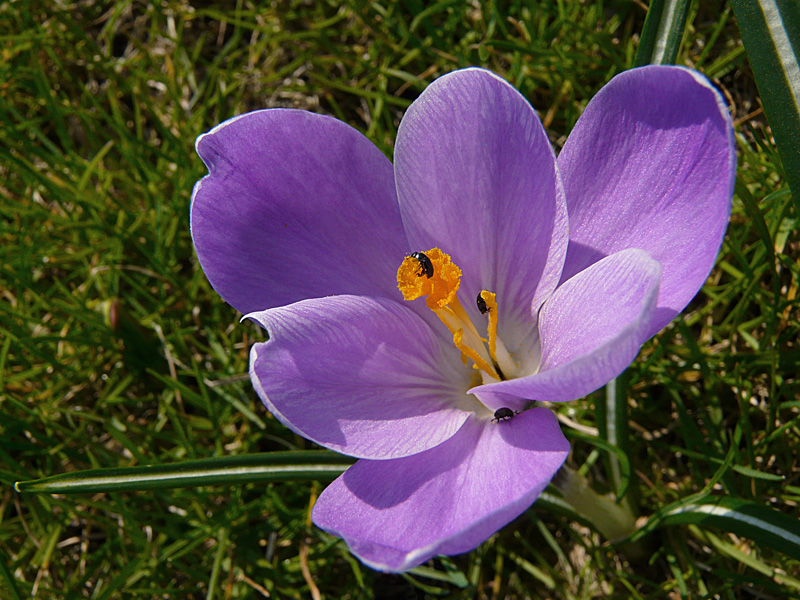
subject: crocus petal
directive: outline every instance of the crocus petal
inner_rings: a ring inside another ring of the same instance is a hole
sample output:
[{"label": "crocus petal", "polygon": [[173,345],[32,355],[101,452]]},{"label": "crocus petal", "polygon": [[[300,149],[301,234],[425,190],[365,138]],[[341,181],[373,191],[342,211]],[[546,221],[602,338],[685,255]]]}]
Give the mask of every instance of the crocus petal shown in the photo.
[{"label": "crocus petal", "polygon": [[630,249],[616,253],[597,262],[561,285],[543,305],[539,314],[539,328],[542,346],[542,361],[538,373],[512,380],[482,386],[469,390],[491,409],[502,407],[521,408],[528,400],[567,401],[582,397],[600,387],[621,373],[635,358],[642,344],[647,338],[659,288],[660,265],[642,250]]},{"label": "crocus petal", "polygon": [[566,458],[569,447],[552,412],[541,408],[527,411],[506,422],[494,423],[472,417],[455,436],[441,445],[418,455],[390,461],[359,461],[329,486],[318,498],[311,517],[320,528],[345,539],[352,552],[372,568],[387,571],[405,571],[438,554],[457,554],[470,550],[524,511],[542,491]]},{"label": "crocus petal", "polygon": [[700,288],[712,268],[728,222],[735,175],[736,159],[731,121],[721,96],[702,75],[680,67],[650,66],[627,71],[617,76],[590,101],[559,155],[558,164],[565,185],[570,224],[570,242],[562,282],[604,256],[626,248],[642,248],[663,265],[659,304],[649,331],[652,336],[682,310]]},{"label": "crocus petal", "polygon": [[[451,255],[464,273],[461,289],[471,300],[483,289],[495,292],[502,309],[501,334],[507,345],[514,334],[503,330],[504,324],[530,323],[528,312],[532,299],[549,295],[558,283],[568,240],[566,205],[552,147],[534,110],[520,93],[500,77],[482,69],[466,69],[443,76],[430,85],[407,111],[399,127],[394,160],[399,202],[406,231],[415,250],[437,246]],[[477,309],[472,300],[465,307],[478,319]]]},{"label": "crocus petal", "polygon": [[305,298],[345,293],[396,297],[395,270],[408,249],[396,201],[392,165],[378,149],[356,130],[333,118],[297,110],[273,109],[249,113],[227,121],[197,140],[197,150],[211,173],[195,186],[191,210],[192,237],[204,272],[219,295],[243,313],[289,304]]},{"label": "crocus petal", "polygon": [[268,330],[270,341],[254,345],[251,351],[251,379],[264,404],[284,424],[297,433],[326,447],[352,456],[379,459],[395,458],[421,452],[439,444],[455,434],[467,418],[471,402],[477,405],[466,393],[468,374],[453,346],[443,346],[427,324],[409,309],[390,300],[353,296],[336,296],[299,302],[292,305],[247,315]]}]

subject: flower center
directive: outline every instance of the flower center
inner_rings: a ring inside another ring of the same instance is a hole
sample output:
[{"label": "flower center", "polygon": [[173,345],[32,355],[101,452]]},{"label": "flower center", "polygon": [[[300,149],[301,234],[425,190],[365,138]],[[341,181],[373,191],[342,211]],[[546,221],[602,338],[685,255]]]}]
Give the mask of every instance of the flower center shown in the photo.
[{"label": "flower center", "polygon": [[462,273],[460,268],[451,261],[451,257],[436,247],[424,252],[415,252],[405,258],[397,271],[398,287],[407,302],[425,296],[427,307],[432,310],[452,333],[454,345],[462,352],[462,360],[465,364],[472,359],[474,369],[479,370],[484,381],[488,377],[494,380],[506,379],[502,366],[511,371],[514,367],[510,357],[497,335],[498,314],[499,310],[495,294],[485,290],[479,293],[476,302],[479,311],[488,317],[487,338],[481,337],[459,300],[457,294]]}]

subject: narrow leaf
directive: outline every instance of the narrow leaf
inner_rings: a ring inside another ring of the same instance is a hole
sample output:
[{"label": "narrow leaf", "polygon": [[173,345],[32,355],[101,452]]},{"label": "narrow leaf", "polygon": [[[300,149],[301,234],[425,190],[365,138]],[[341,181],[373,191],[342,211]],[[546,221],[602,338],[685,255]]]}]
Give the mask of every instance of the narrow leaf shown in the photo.
[{"label": "narrow leaf", "polygon": [[331,479],[341,475],[355,460],[329,451],[285,451],[238,456],[196,460],[163,465],[88,470],[62,474],[36,480],[16,482],[15,489],[20,492],[35,493],[85,493],[135,491],[184,487],[305,479]]},{"label": "narrow leaf", "polygon": [[716,527],[728,532],[751,539],[757,543],[769,547],[800,561],[800,521],[774,509],[734,497],[718,497],[678,506],[666,512],[659,523],[660,526],[695,524]]},{"label": "narrow leaf", "polygon": [[462,589],[468,587],[468,582],[462,572],[456,570],[443,572],[431,567],[420,565],[408,571],[409,574],[434,580],[448,583]]},{"label": "narrow leaf", "polygon": [[[731,558],[769,578],[774,583],[800,591],[800,581],[783,573],[783,568],[775,569],[759,559],[759,555],[748,551],[731,542],[720,538],[707,530],[702,530],[696,525],[688,525],[689,530],[697,537],[712,547],[720,554]],[[756,584],[761,585],[763,589],[771,589],[776,592],[786,592],[779,587],[773,587],[770,582],[762,580]],[[752,578],[742,577],[739,581],[751,583],[757,583]],[[735,581],[737,577],[733,574],[729,575],[725,574],[731,579]],[[778,597],[788,597],[782,595]],[[798,596],[789,596],[795,598]]]},{"label": "narrow leaf", "polygon": [[6,583],[7,589],[10,595],[9,598],[12,600],[22,600],[23,596],[18,589],[17,586],[15,577],[11,573],[7,564],[11,561],[6,558],[0,560],[0,573],[3,577]]},{"label": "narrow leaf", "polygon": [[612,476],[617,487],[615,491],[618,499],[624,498],[631,480],[631,466],[628,456],[621,447],[601,438],[588,435],[575,431],[568,431],[567,434],[570,440],[579,439],[590,444],[606,451],[610,454],[612,463],[615,467],[612,471]]},{"label": "narrow leaf", "polygon": [[750,64],[752,68],[766,116],[769,122],[783,166],[788,184],[793,193],[796,207],[800,213],[800,148],[797,142],[800,137],[800,3],[796,0],[731,0]]},{"label": "narrow leaf", "polygon": [[686,24],[689,0],[652,0],[649,7],[635,61],[637,67],[649,64],[675,64]]},{"label": "narrow leaf", "polygon": [[[610,479],[618,498],[624,498],[632,481],[630,476],[631,470],[628,459],[631,453],[629,437],[628,420],[628,393],[627,374],[624,373],[607,384],[605,390],[605,401],[597,401],[595,405],[595,413],[600,437],[611,447],[617,450],[606,455],[606,463]],[[628,495],[627,499],[630,507],[635,510],[638,501],[636,489],[631,488],[632,495]]]},{"label": "narrow leaf", "polygon": [[747,188],[743,181],[737,177],[735,185],[735,191],[737,196],[741,199],[749,219],[754,224],[764,246],[767,256],[767,262],[772,268],[773,276],[777,276],[775,269],[775,252],[774,243],[771,237],[770,232],[763,215],[756,200]]}]

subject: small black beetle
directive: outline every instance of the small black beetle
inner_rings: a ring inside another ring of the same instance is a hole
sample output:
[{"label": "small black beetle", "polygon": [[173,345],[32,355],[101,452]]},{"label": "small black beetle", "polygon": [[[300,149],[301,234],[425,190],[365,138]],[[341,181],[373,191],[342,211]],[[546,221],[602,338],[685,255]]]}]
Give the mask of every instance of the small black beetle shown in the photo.
[{"label": "small black beetle", "polygon": [[518,414],[517,411],[513,411],[511,408],[503,407],[496,410],[494,414],[493,422],[507,421],[514,417],[514,415]]},{"label": "small black beetle", "polygon": [[486,302],[482,297],[480,292],[477,297],[477,301],[476,301],[478,309],[482,314],[486,314],[490,310],[486,303]]},{"label": "small black beetle", "polygon": [[416,274],[419,278],[424,274],[427,278],[431,278],[434,274],[434,267],[429,257],[425,254],[421,252],[414,252],[409,256],[415,259],[420,263],[420,267]]}]

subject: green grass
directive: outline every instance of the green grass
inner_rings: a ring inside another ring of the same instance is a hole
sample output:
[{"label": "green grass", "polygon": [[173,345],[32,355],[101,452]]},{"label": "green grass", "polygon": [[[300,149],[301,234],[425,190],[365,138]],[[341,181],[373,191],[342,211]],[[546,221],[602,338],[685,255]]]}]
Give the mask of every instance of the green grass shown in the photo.
[{"label": "green grass", "polygon": [[[325,483],[304,481],[85,495],[18,495],[12,482],[82,469],[127,466],[310,447],[266,413],[246,379],[248,347],[261,337],[211,290],[193,253],[187,222],[191,188],[205,171],[193,148],[195,137],[228,117],[260,107],[291,106],[332,114],[360,129],[389,155],[403,109],[438,75],[472,64],[491,68],[511,81],[538,109],[558,149],[588,100],[613,75],[632,66],[645,12],[636,1],[444,2],[287,1],[257,9],[249,2],[59,3],[39,1],[0,4],[0,410],[0,598],[258,598],[264,588],[275,598],[313,598],[312,585],[326,598],[674,598],[800,597],[800,563],[775,549],[721,529],[694,525],[665,525],[643,539],[653,555],[636,565],[584,525],[535,506],[469,555],[435,560],[411,576],[380,575],[359,564],[342,543],[310,525],[309,510]],[[800,498],[800,414],[797,221],[731,12],[722,1],[694,4],[678,63],[701,68],[727,96],[736,124],[740,171],[731,224],[717,265],[704,289],[673,324],[647,344],[627,375],[633,493],[644,517],[702,490],[742,498],[797,517]],[[575,438],[569,463],[602,487],[609,478],[603,449]],[[597,427],[594,403],[604,398],[602,389],[586,400],[558,407],[565,416],[587,427]]]}]

